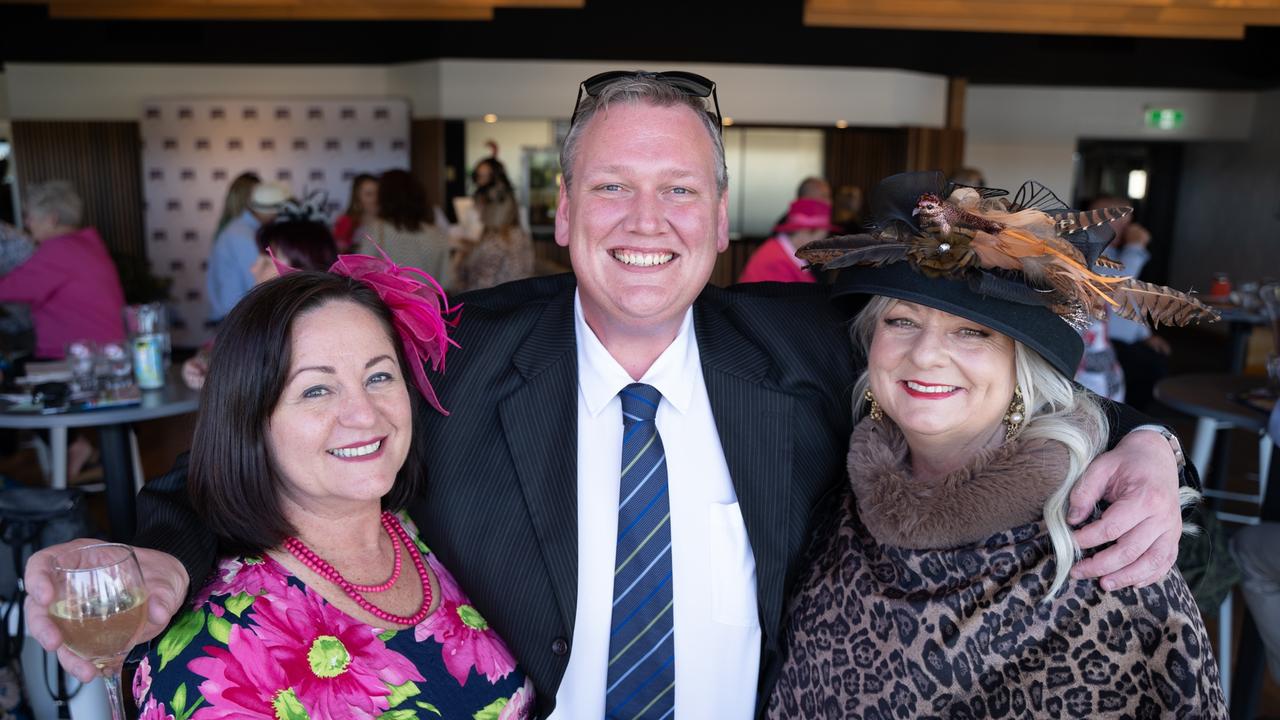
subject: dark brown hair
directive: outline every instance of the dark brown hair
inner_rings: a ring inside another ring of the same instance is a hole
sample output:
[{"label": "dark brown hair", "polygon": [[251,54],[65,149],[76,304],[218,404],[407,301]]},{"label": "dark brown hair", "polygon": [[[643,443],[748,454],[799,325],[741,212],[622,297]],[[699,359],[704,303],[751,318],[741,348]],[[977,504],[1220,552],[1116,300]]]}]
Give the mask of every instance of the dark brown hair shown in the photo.
[{"label": "dark brown hair", "polygon": [[368,173],[360,173],[353,178],[351,185],[351,189],[347,208],[343,214],[357,221],[361,219],[364,209],[360,201],[360,186],[366,182],[371,182],[378,183],[378,178]]},{"label": "dark brown hair", "polygon": [[409,172],[402,170],[388,170],[381,175],[378,182],[379,217],[400,230],[412,232],[417,231],[422,225],[431,224],[429,219],[425,191],[421,183]]},{"label": "dark brown hair", "polygon": [[329,228],[324,222],[304,220],[277,220],[259,227],[256,238],[260,252],[265,253],[269,247],[276,255],[277,259],[298,270],[327,271],[337,259],[337,244]]},{"label": "dark brown hair", "polygon": [[283,515],[279,498],[281,480],[272,468],[267,440],[267,423],[287,383],[291,354],[291,329],[297,318],[334,301],[352,302],[370,311],[379,319],[394,344],[401,375],[408,388],[414,421],[409,453],[389,493],[381,499],[384,510],[402,510],[420,489],[424,473],[423,443],[417,437],[422,400],[412,382],[412,375],[392,325],[391,313],[372,288],[348,277],[319,272],[293,272],[257,286],[240,301],[220,326],[201,400],[190,458],[188,488],[193,507],[198,508],[220,543],[220,552],[237,555],[263,553],[297,532]]}]

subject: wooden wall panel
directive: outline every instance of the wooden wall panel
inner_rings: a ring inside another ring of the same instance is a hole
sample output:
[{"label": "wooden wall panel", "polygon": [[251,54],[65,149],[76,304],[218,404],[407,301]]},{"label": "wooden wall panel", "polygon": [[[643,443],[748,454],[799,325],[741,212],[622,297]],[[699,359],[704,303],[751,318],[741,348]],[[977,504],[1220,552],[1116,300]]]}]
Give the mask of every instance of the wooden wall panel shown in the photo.
[{"label": "wooden wall panel", "polygon": [[141,165],[141,143],[138,123],[111,121],[30,121],[16,120],[11,123],[14,161],[21,191],[31,184],[56,179],[68,180],[75,185],[84,202],[83,222],[98,229],[108,249],[114,253],[141,258],[145,258],[145,246]]},{"label": "wooden wall panel", "polygon": [[948,177],[963,165],[964,131],[957,129],[938,129],[913,127],[906,129],[907,139],[906,170],[942,170]]},{"label": "wooden wall panel", "polygon": [[423,185],[426,191],[428,207],[437,206],[444,208],[446,196],[445,187],[444,120],[438,119],[413,119],[410,128],[410,171]]},{"label": "wooden wall panel", "polygon": [[826,130],[826,145],[825,172],[834,192],[846,184],[859,187],[866,193],[884,177],[908,169],[907,158],[907,132],[899,128],[846,128]]}]

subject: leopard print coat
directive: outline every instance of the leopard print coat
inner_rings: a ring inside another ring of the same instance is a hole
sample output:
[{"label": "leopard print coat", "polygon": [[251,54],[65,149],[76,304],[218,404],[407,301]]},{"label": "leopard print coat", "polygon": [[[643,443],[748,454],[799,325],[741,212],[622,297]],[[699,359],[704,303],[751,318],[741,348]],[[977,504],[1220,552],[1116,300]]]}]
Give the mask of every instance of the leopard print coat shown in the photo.
[{"label": "leopard print coat", "polygon": [[[849,456],[851,487],[815,532],[808,571],[801,577],[788,611],[785,658],[766,712],[769,718],[1227,718],[1218,672],[1197,606],[1177,570],[1148,588],[1103,592],[1095,581],[1069,581],[1053,599],[1044,599],[1054,575],[1054,554],[1039,510],[1053,483],[1034,475],[1061,474],[1061,447],[1054,443],[1011,443],[981,454],[969,468],[906,499],[893,494],[910,483],[905,444],[895,428],[866,420],[855,429]],[[1032,513],[1010,529],[991,532],[983,526],[995,515],[1009,520],[1021,512]],[[885,540],[928,537],[932,548],[910,548]],[[984,501],[988,510],[979,518],[971,512]],[[916,512],[903,511],[902,502],[916,503]],[[1039,506],[1026,502],[1034,494]]]}]

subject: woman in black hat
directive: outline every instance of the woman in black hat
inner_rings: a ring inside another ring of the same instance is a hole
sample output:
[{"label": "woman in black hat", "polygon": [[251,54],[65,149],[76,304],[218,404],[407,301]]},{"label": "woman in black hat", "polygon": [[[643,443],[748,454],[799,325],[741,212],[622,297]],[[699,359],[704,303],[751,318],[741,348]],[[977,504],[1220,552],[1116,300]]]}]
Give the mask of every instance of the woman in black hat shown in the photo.
[{"label": "woman in black hat", "polygon": [[1105,243],[1106,219],[1127,209],[1081,213],[1068,210],[1037,184],[1028,184],[1011,203],[998,191],[947,185],[938,173],[912,173],[885,179],[873,198],[877,232],[812,243],[799,255],[844,270],[835,293],[841,301],[862,304],[852,334],[868,360],[854,392],[865,416],[853,431],[848,460],[849,486],[815,534],[810,567],[801,577],[789,609],[785,659],[769,706],[770,717],[1227,717],[1217,669],[1195,601],[1176,569],[1147,588],[1107,591],[1091,580],[1072,580],[1069,569],[1080,555],[1065,516],[1073,483],[1108,442],[1109,418],[1098,398],[1070,382],[1083,348],[1075,326],[1109,306],[1138,319],[1180,324],[1212,316],[1195,300],[1165,288],[1096,274],[1091,269]]}]

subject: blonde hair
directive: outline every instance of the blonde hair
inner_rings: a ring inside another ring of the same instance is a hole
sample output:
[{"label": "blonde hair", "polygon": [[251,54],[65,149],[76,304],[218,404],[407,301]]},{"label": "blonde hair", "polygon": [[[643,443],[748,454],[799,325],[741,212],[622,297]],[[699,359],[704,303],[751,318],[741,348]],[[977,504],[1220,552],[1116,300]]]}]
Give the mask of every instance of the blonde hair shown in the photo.
[{"label": "blonde hair", "polygon": [[230,184],[225,197],[223,210],[215,232],[215,238],[232,221],[241,215],[247,209],[249,200],[254,189],[261,181],[258,175],[252,172],[244,172],[237,176]]},{"label": "blonde hair", "polygon": [[[1055,556],[1055,577],[1044,599],[1052,598],[1065,584],[1072,566],[1081,556],[1066,517],[1070,495],[1074,485],[1093,459],[1105,448],[1109,430],[1108,420],[1096,398],[1056,370],[1048,361],[1022,343],[1014,340],[1015,375],[1017,384],[1022,390],[1026,412],[1019,438],[1052,440],[1061,444],[1067,452],[1067,465],[1061,483],[1045,502],[1044,517]],[[897,299],[876,295],[852,321],[851,334],[856,348],[866,356],[877,326]],[[854,420],[862,415],[870,372],[865,369],[854,386]]]}]

